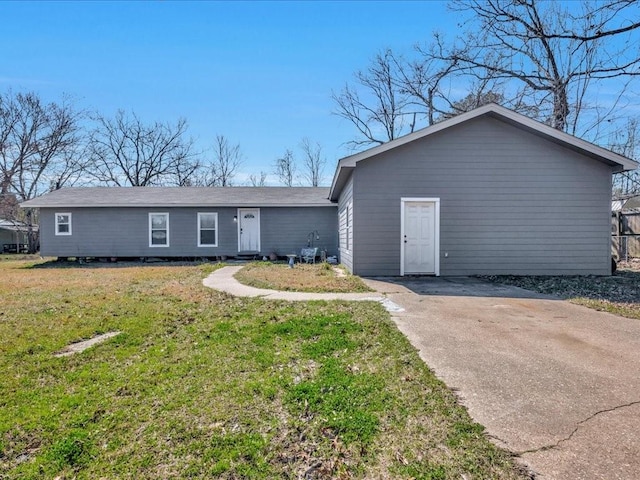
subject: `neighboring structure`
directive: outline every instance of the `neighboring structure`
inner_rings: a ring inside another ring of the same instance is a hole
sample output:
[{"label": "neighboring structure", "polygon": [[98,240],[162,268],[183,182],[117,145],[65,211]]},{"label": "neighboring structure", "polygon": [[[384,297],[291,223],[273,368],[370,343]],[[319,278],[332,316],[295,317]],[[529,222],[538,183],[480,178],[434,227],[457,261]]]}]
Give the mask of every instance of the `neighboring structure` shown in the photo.
[{"label": "neighboring structure", "polygon": [[62,189],[23,203],[22,207],[40,207],[41,254],[46,256],[69,257],[215,257],[244,255],[267,256],[271,253],[282,255],[297,253],[310,242],[334,255],[337,251],[337,207],[329,201],[327,188],[249,187],[92,187]]},{"label": "neighboring structure", "polygon": [[0,253],[17,253],[26,251],[28,248],[28,225],[22,222],[16,220],[0,219]]},{"label": "neighboring structure", "polygon": [[613,256],[618,260],[622,260],[627,261],[633,258],[640,258],[640,195],[635,194],[617,198],[612,201],[612,251]]},{"label": "neighboring structure", "polygon": [[331,186],[330,199],[339,203],[340,260],[358,275],[399,275],[414,274],[457,275],[484,274],[610,274],[611,173],[637,168],[636,162],[496,105],[490,104],[358,154],[340,160]]},{"label": "neighboring structure", "polygon": [[297,253],[311,240],[330,255],[339,252],[341,262],[358,275],[583,274],[610,274],[611,173],[637,168],[636,162],[496,105],[490,104],[339,161],[330,189],[274,187],[163,188],[99,188],[63,189],[23,203],[22,207],[40,207],[42,254],[63,257],[212,257],[247,253],[260,255]]}]

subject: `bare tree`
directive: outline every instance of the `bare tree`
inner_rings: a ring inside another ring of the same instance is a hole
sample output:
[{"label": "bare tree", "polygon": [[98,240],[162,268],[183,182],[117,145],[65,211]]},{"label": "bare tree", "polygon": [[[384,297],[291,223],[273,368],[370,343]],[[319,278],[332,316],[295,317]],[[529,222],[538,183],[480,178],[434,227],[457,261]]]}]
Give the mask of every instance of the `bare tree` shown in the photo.
[{"label": "bare tree", "polygon": [[[61,186],[77,177],[84,168],[82,160],[74,155],[79,142],[79,123],[82,113],[74,109],[66,98],[60,103],[44,103],[37,94],[32,92],[15,94],[10,91],[0,97],[0,197],[4,206],[3,213],[14,217],[18,215],[17,209],[9,207],[15,203],[33,198],[57,185]],[[34,251],[37,240],[37,235],[32,227],[35,221],[35,212],[28,208],[24,213],[24,220],[28,227],[30,250]]]},{"label": "bare tree", "polygon": [[205,166],[204,184],[207,186],[220,186],[224,187],[231,186],[231,182],[242,163],[242,155],[239,144],[232,145],[224,135],[217,135],[214,143],[213,158],[210,164]]},{"label": "bare tree", "polygon": [[249,177],[249,181],[251,186],[258,187],[264,187],[266,183],[267,176],[268,176],[267,172],[261,171],[260,170],[259,176],[255,174],[251,174]]},{"label": "bare tree", "polygon": [[450,110],[441,114],[440,119],[444,119],[451,118],[457,115],[461,114],[490,103],[502,104],[504,101],[504,96],[500,93],[489,91],[488,92],[476,91],[457,101],[452,102]]},{"label": "bare tree", "polygon": [[[629,158],[637,158],[640,146],[640,122],[637,117],[628,120],[624,128],[618,130],[612,133],[609,142],[609,148],[614,151]],[[615,174],[613,178],[613,185],[614,195],[623,197],[640,193],[640,171],[637,169],[632,171]]]},{"label": "bare tree", "polygon": [[295,179],[296,165],[294,156],[292,151],[287,149],[282,157],[278,158],[275,163],[274,170],[279,179],[280,183],[285,186],[292,187]]},{"label": "bare tree", "polygon": [[96,116],[97,127],[90,134],[87,153],[91,161],[90,173],[96,180],[107,185],[126,186],[144,186],[181,185],[195,173],[199,166],[193,150],[193,140],[185,138],[187,127],[186,119],[179,119],[176,124],[156,122],[149,124],[143,123],[135,113],[127,114],[120,109],[114,118],[107,118],[101,115]]},{"label": "bare tree", "polygon": [[346,84],[339,94],[333,93],[332,97],[336,106],[335,114],[351,122],[356,128],[360,137],[349,142],[353,148],[371,145],[378,145],[394,139],[401,135],[406,124],[405,118],[408,99],[407,92],[401,88],[398,82],[398,69],[399,61],[389,49],[376,55],[367,69],[355,73],[355,85]]},{"label": "bare tree", "polygon": [[322,181],[323,173],[326,162],[326,158],[322,157],[322,148],[319,143],[312,143],[306,136],[301,142],[300,147],[303,153],[303,164],[304,170],[303,177],[308,181],[311,186],[316,187],[320,185]]},{"label": "bare tree", "polygon": [[[447,58],[444,53],[446,48],[443,37],[435,34],[433,43],[427,47],[419,46],[415,48],[416,57],[410,61],[388,50],[376,55],[367,70],[356,72],[356,85],[347,85],[339,95],[334,94],[333,99],[337,107],[336,114],[348,120],[356,126],[360,137],[348,143],[355,147],[380,144],[411,132],[422,126],[427,126],[461,112],[486,103],[491,99],[502,99],[500,80],[490,75],[480,78],[476,72],[471,73],[461,70],[456,59]],[[464,97],[451,94],[450,87],[452,81],[466,84],[468,94]]]},{"label": "bare tree", "polygon": [[[53,103],[45,104],[36,93],[9,93],[0,96],[0,194],[15,193],[20,201],[30,199],[50,189],[51,184],[63,184],[74,176],[67,172],[71,169],[82,170],[75,155],[80,140],[78,124],[83,112],[75,111],[66,98],[61,104]],[[57,172],[66,172],[59,178],[55,177]]]},{"label": "bare tree", "polygon": [[595,83],[601,88],[604,81],[639,76],[640,56],[636,31],[640,26],[639,12],[635,3],[625,0],[608,0],[603,2],[571,4],[533,0],[453,0],[452,7],[457,14],[469,14],[468,28],[462,38],[439,58],[444,61],[455,63],[460,72],[480,76],[487,74],[519,86],[517,95],[538,108],[542,119],[555,128],[576,134],[579,127],[581,112],[587,107],[585,100]]}]

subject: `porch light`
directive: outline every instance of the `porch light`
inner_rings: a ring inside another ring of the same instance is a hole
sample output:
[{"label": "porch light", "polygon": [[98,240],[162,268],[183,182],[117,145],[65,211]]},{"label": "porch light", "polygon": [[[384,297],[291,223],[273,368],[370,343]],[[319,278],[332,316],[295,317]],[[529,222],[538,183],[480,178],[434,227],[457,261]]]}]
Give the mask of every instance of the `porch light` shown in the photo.
[{"label": "porch light", "polygon": [[237,215],[234,215],[233,220],[234,223],[237,223],[238,219]]}]

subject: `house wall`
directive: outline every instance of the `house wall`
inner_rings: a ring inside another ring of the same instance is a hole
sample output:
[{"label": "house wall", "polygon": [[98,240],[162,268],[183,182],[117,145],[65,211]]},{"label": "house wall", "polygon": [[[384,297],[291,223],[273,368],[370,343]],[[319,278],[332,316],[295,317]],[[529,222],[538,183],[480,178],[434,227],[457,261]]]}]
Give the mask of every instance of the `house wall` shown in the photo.
[{"label": "house wall", "polygon": [[[41,254],[46,256],[73,257],[202,257],[238,254],[238,230],[233,218],[238,213],[236,208],[207,208],[42,208],[40,218]],[[301,248],[306,246],[308,233],[317,230],[321,238],[314,245],[327,250],[329,255],[337,255],[337,215],[335,206],[324,207],[260,208],[261,236],[261,256],[274,251],[280,255],[299,253]],[[218,247],[197,247],[197,212],[218,212]],[[149,225],[148,214],[152,212],[169,212],[169,247],[149,247]],[[72,213],[72,236],[55,236],[55,213]]]},{"label": "house wall", "polygon": [[440,224],[440,275],[498,274],[610,274],[610,217],[611,167],[496,119],[480,117],[394,149],[358,163],[353,175],[354,233],[356,256],[352,271],[361,275],[400,275],[400,213],[401,197],[436,197],[441,199]]},{"label": "house wall", "polygon": [[[353,236],[353,204],[352,200],[353,194],[353,176],[352,174],[341,192],[338,202],[338,216],[339,238],[339,257],[342,264],[351,271],[353,270],[353,245],[349,249],[349,235]],[[347,232],[349,220],[351,221],[350,228],[350,232]],[[353,244],[353,238],[350,242]]]},{"label": "house wall", "polygon": [[27,243],[27,234],[20,232],[16,232],[11,230],[0,228],[0,252],[2,251],[2,247],[4,244]]}]

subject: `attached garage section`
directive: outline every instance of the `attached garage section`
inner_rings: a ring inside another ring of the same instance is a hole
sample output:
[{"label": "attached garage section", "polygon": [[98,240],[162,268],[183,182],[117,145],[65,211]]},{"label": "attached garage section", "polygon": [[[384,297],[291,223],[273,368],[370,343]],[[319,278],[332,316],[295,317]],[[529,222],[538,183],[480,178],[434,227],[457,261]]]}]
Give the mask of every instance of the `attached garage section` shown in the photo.
[{"label": "attached garage section", "polygon": [[[348,196],[353,208],[353,248],[350,259],[353,273],[368,276],[418,274],[447,275],[500,274],[591,274],[606,275],[610,273],[610,226],[611,182],[612,172],[635,167],[635,162],[547,127],[496,105],[490,105],[340,161],[330,197],[342,204]],[[348,170],[348,181],[342,177],[341,167]]]}]

